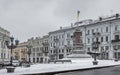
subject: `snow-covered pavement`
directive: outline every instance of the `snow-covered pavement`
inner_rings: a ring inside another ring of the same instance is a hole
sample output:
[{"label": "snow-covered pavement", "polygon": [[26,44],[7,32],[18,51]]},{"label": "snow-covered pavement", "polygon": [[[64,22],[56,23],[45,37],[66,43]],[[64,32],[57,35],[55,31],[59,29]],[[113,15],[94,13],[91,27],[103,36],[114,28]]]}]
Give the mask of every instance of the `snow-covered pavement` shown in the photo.
[{"label": "snow-covered pavement", "polygon": [[112,60],[98,60],[99,64],[98,62],[98,65],[93,65],[92,62],[94,60],[78,60],[80,61],[76,60],[73,60],[72,63],[67,63],[61,64],[63,63],[52,64],[54,63],[46,64],[35,64],[30,66],[32,67],[16,67],[15,72],[13,73],[7,73],[7,70],[5,69],[0,70],[0,74],[3,75],[14,75],[27,74],[42,73],[48,72],[63,71],[71,70],[84,69],[89,68],[100,67],[107,66],[120,65],[120,64],[119,60],[118,62],[116,62]]}]

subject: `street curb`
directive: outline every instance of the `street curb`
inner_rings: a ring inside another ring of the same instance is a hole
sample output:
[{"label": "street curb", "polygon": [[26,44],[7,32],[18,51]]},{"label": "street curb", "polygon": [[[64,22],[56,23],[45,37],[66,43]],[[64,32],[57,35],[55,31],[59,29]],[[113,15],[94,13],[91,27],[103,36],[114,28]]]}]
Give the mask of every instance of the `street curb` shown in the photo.
[{"label": "street curb", "polygon": [[90,70],[103,68],[112,67],[116,66],[120,66],[120,64],[118,65],[114,65],[106,66],[94,67],[87,68],[81,69],[68,70],[61,71],[49,72],[41,73],[29,74],[22,74],[25,75],[53,75],[61,73],[71,72],[76,71],[81,71]]}]

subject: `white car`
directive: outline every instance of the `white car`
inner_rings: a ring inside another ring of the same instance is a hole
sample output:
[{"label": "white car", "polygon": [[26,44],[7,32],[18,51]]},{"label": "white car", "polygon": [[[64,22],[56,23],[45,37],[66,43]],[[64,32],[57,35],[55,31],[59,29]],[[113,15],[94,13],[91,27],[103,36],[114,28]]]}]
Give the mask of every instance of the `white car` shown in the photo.
[{"label": "white car", "polygon": [[17,60],[13,60],[12,62],[13,66],[19,66],[20,62]]}]

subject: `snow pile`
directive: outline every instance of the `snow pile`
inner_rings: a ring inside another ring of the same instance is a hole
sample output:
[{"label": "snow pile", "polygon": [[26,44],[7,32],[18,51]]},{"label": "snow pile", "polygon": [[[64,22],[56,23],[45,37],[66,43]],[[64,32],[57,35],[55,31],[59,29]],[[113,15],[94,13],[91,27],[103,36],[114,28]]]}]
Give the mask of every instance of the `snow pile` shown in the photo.
[{"label": "snow pile", "polygon": [[115,62],[112,60],[98,60],[99,64],[98,62],[98,65],[93,65],[92,62],[93,60],[88,59],[90,60],[86,60],[82,59],[84,60],[72,60],[72,63],[67,63],[61,64],[63,63],[59,63],[53,64],[55,63],[45,64],[38,64],[30,65],[32,66],[27,68],[23,67],[16,67],[15,72],[13,73],[7,73],[6,69],[4,69],[0,70],[0,74],[3,75],[14,75],[27,74],[42,73],[49,72],[62,71],[69,70],[82,69],[96,67],[108,66],[115,65],[120,65],[120,62]]}]

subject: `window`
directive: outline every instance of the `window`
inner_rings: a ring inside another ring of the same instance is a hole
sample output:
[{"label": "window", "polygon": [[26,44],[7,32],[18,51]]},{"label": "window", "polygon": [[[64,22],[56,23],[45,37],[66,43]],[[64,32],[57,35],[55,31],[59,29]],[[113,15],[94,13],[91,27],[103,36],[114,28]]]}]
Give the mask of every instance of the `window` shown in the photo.
[{"label": "window", "polygon": [[101,37],[101,42],[103,42],[103,37]]},{"label": "window", "polygon": [[61,42],[59,42],[59,47],[61,44]]},{"label": "window", "polygon": [[67,41],[67,45],[70,45],[70,41]]},{"label": "window", "polygon": [[99,40],[98,36],[96,39],[97,43]]},{"label": "window", "polygon": [[119,35],[115,35],[115,40],[118,40],[119,39]]},{"label": "window", "polygon": [[98,33],[98,28],[96,30]]},{"label": "window", "polygon": [[109,48],[109,46],[105,46],[105,50],[108,50]]},{"label": "window", "polygon": [[103,32],[103,28],[101,28],[101,34]]},{"label": "window", "polygon": [[117,26],[115,26],[115,31],[117,31]]},{"label": "window", "polygon": [[55,35],[54,38],[55,40]]},{"label": "window", "polygon": [[80,36],[82,36],[82,32],[80,32]]},{"label": "window", "polygon": [[62,47],[64,45],[64,41],[62,41]]},{"label": "window", "polygon": [[71,49],[69,49],[69,52],[71,52]]},{"label": "window", "polygon": [[64,38],[64,34],[62,34],[62,38]]},{"label": "window", "polygon": [[92,42],[94,42],[94,38],[92,38]]},{"label": "window", "polygon": [[62,49],[62,53],[64,53],[64,49]]},{"label": "window", "polygon": [[67,33],[67,38],[71,37],[70,36],[70,33]]},{"label": "window", "polygon": [[66,50],[67,54],[69,51],[67,48]]},{"label": "window", "polygon": [[106,42],[108,42],[108,36],[106,36]]},{"label": "window", "polygon": [[90,31],[89,29],[87,32],[88,36],[90,32]]},{"label": "window", "polygon": [[59,36],[59,40],[61,38],[60,34]]},{"label": "window", "polygon": [[103,45],[101,48],[101,51],[105,50],[104,49]]},{"label": "window", "polygon": [[108,32],[108,27],[106,27],[106,32]]},{"label": "window", "polygon": [[52,37],[51,35],[51,39],[52,41]]},{"label": "window", "polygon": [[89,53],[90,49],[89,46],[87,50]]},{"label": "window", "polygon": [[94,33],[94,29],[92,29],[92,33]]},{"label": "window", "polygon": [[59,48],[59,53],[61,53],[61,50]]},{"label": "window", "polygon": [[88,43],[90,43],[90,39],[88,37]]},{"label": "window", "polygon": [[3,58],[3,53],[1,53],[1,58]]}]

